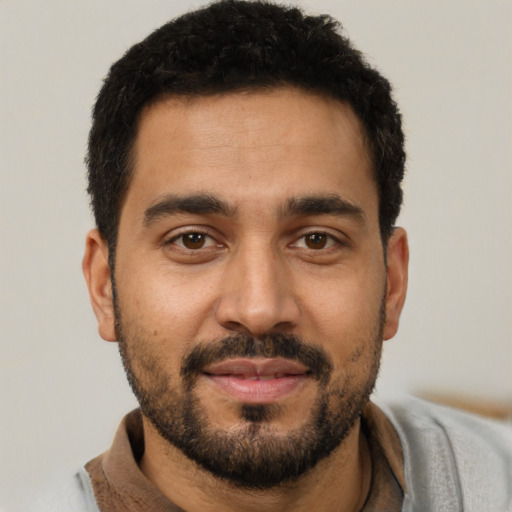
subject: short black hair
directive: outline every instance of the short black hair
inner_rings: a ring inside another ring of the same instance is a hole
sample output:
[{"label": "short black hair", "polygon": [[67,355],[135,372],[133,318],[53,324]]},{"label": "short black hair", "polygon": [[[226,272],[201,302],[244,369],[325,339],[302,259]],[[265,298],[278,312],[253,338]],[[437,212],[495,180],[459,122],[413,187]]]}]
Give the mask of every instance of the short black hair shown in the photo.
[{"label": "short black hair", "polygon": [[94,109],[86,160],[88,167],[88,190],[97,227],[108,245],[112,256],[115,250],[120,213],[133,170],[131,155],[141,109],[167,96],[201,96],[240,91],[253,91],[289,85],[334,98],[349,104],[363,124],[379,194],[379,220],[382,239],[386,241],[391,233],[402,203],[401,183],[405,164],[404,139],[399,111],[392,97],[390,84],[378,71],[371,67],[343,34],[340,24],[328,15],[314,16],[305,15],[299,8],[262,1],[221,0],[172,20],[129,49],[122,58],[113,64],[100,91]]}]

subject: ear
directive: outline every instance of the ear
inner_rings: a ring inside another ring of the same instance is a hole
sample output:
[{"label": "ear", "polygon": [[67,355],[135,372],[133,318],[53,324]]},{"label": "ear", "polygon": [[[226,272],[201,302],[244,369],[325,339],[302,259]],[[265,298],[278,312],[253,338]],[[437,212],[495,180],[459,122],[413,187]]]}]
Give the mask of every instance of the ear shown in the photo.
[{"label": "ear", "polygon": [[388,242],[387,251],[387,280],[386,303],[386,319],[384,329],[384,340],[392,338],[396,333],[398,329],[400,315],[404,305],[407,291],[409,251],[406,231],[402,228],[395,228]]},{"label": "ear", "polygon": [[86,281],[89,293],[91,304],[98,323],[98,330],[101,337],[107,341],[116,341],[112,287],[110,269],[108,263],[108,248],[106,243],[96,228],[87,234],[85,251],[82,264],[82,268]]}]

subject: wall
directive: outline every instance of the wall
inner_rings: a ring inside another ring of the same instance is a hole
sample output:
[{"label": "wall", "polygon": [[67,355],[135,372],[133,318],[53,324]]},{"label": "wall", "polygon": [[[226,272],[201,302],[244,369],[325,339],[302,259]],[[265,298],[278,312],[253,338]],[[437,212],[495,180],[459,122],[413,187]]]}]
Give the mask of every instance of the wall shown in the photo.
[{"label": "wall", "polygon": [[[29,481],[33,486],[58,469],[67,471],[107,448],[120,418],[136,404],[125,382],[115,345],[99,339],[80,270],[84,236],[92,223],[86,201],[83,161],[91,106],[110,64],[134,43],[168,19],[201,2],[172,1],[28,1],[0,0],[0,397],[1,404],[0,503],[12,511]],[[409,156],[405,206],[400,222],[410,232],[411,256],[410,291],[399,335],[387,343],[378,393],[437,391],[501,402],[512,401],[512,213],[511,209],[512,73],[512,4],[505,0],[416,1],[320,0],[300,3],[318,12],[329,12],[341,19],[349,35],[392,82],[404,116]]]}]

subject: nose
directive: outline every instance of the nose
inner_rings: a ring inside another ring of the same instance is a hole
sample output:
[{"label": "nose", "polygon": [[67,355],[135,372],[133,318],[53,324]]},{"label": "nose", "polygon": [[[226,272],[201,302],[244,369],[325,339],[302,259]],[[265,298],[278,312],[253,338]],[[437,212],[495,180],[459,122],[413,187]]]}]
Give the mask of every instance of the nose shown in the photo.
[{"label": "nose", "polygon": [[227,262],[220,296],[215,311],[217,322],[225,329],[257,336],[270,332],[290,332],[298,325],[300,314],[299,303],[293,292],[293,284],[290,272],[282,258],[270,247],[256,249],[240,250]]}]

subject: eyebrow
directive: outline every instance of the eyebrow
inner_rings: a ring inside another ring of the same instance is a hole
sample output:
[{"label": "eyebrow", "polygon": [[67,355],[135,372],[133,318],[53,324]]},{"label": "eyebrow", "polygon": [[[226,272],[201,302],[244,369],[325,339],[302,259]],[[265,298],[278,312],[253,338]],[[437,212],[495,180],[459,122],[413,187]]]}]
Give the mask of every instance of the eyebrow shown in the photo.
[{"label": "eyebrow", "polygon": [[365,222],[367,218],[365,213],[362,208],[349,201],[342,198],[336,194],[331,195],[309,196],[289,199],[284,208],[282,214],[284,216],[300,216],[323,215],[346,216],[355,218],[358,222]]},{"label": "eyebrow", "polygon": [[[186,196],[167,194],[156,203],[144,211],[144,224],[146,228],[163,217],[175,214],[184,213],[200,215],[210,215],[215,214],[230,217],[236,213],[236,208],[224,201],[212,195],[203,193]],[[290,217],[320,215],[328,215],[353,217],[360,222],[365,222],[366,216],[362,208],[342,198],[335,194],[330,195],[318,195],[290,198],[281,209],[279,217]]]},{"label": "eyebrow", "polygon": [[200,215],[217,214],[228,216],[234,215],[235,209],[223,201],[211,195],[202,193],[186,196],[173,195],[171,194],[166,195],[155,204],[144,211],[144,225],[147,227],[161,218],[167,216],[180,213],[184,213]]}]

